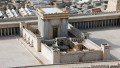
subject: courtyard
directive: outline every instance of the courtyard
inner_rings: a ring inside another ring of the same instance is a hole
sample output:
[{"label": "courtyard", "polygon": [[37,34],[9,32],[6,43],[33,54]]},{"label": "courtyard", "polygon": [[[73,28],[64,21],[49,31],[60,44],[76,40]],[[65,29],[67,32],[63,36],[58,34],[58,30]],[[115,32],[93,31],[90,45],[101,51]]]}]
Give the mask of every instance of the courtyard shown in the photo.
[{"label": "courtyard", "polygon": [[38,60],[24,47],[25,46],[21,44],[18,40],[16,36],[8,36],[4,37],[0,37],[0,68],[13,67],[25,66],[40,65],[40,61],[39,63]]},{"label": "courtyard", "polygon": [[111,52],[110,50],[111,54],[111,59],[114,60],[120,60],[120,27],[111,27],[107,28],[98,28],[94,29],[82,30],[80,31],[89,32],[90,34],[90,39],[97,44],[100,45],[104,43],[108,43],[111,47]]}]

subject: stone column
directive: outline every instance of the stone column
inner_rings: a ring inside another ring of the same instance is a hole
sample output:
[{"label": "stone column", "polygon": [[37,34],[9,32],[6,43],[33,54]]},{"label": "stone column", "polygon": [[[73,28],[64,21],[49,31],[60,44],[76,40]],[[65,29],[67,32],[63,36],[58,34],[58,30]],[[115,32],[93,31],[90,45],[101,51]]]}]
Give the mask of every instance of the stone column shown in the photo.
[{"label": "stone column", "polygon": [[9,28],[7,28],[7,33],[9,36]]},{"label": "stone column", "polygon": [[86,29],[86,21],[84,21],[84,29]]},{"label": "stone column", "polygon": [[6,37],[6,28],[4,28],[4,34]]},{"label": "stone column", "polygon": [[112,26],[111,21],[111,19],[109,19],[109,26]]},{"label": "stone column", "polygon": [[100,27],[102,27],[102,21],[100,19]]},{"label": "stone column", "polygon": [[89,20],[88,22],[88,30],[89,28]]},{"label": "stone column", "polygon": [[76,28],[78,28],[78,23],[76,21]]},{"label": "stone column", "polygon": [[109,28],[111,25],[110,24],[110,20],[108,18],[108,24]]},{"label": "stone column", "polygon": [[109,18],[110,26],[112,26],[112,23],[110,19]]},{"label": "stone column", "polygon": [[95,21],[93,21],[93,28],[95,28],[96,24],[95,26]]},{"label": "stone column", "polygon": [[100,21],[98,19],[98,26],[100,29]]},{"label": "stone column", "polygon": [[75,22],[75,26],[77,29],[77,22]]},{"label": "stone column", "polygon": [[15,36],[16,34],[16,30],[15,32],[16,28],[14,26],[13,31]]},{"label": "stone column", "polygon": [[91,21],[91,28],[94,28],[94,21]]},{"label": "stone column", "polygon": [[103,23],[104,24],[103,20],[102,19],[102,27],[104,27]]},{"label": "stone column", "polygon": [[82,29],[82,22],[80,22],[80,29]]},{"label": "stone column", "polygon": [[79,29],[81,29],[81,22],[79,22]]},{"label": "stone column", "polygon": [[94,21],[94,28],[96,28],[96,21]]},{"label": "stone column", "polygon": [[17,27],[17,32],[16,30],[17,34],[19,34],[19,30],[20,32],[19,27]]},{"label": "stone column", "polygon": [[74,28],[75,26],[75,21],[73,24]]},{"label": "stone column", "polygon": [[77,29],[77,22],[75,22],[75,26]]},{"label": "stone column", "polygon": [[96,29],[98,24],[97,21],[95,21],[95,27]]},{"label": "stone column", "polygon": [[115,26],[117,26],[117,19],[115,19]]},{"label": "stone column", "polygon": [[99,19],[99,27],[101,27],[101,21]]},{"label": "stone column", "polygon": [[105,28],[106,26],[106,20],[104,20]]},{"label": "stone column", "polygon": [[110,19],[109,20],[112,27],[113,25],[112,20]]},{"label": "stone column", "polygon": [[111,19],[112,26],[115,26],[113,25],[114,21],[115,20]]},{"label": "stone column", "polygon": [[90,28],[92,28],[92,21],[90,21]]},{"label": "stone column", "polygon": [[113,26],[113,20],[111,18],[111,26]]},{"label": "stone column", "polygon": [[12,36],[13,35],[12,28],[10,28],[10,32]]},{"label": "stone column", "polygon": [[108,20],[106,20],[106,25],[108,28]]},{"label": "stone column", "polygon": [[95,21],[93,21],[93,28],[95,28]]},{"label": "stone column", "polygon": [[0,30],[1,35],[0,33],[1,37],[2,35],[2,27]]},{"label": "stone column", "polygon": [[118,20],[118,27],[120,24],[120,17]]},{"label": "stone column", "polygon": [[79,21],[78,23],[78,30],[79,28]]},{"label": "stone column", "polygon": [[86,29],[88,29],[88,20],[86,23]]},{"label": "stone column", "polygon": [[108,27],[108,20],[106,18],[106,27]]},{"label": "stone column", "polygon": [[84,22],[85,27],[84,27],[86,30],[87,26],[87,21]]},{"label": "stone column", "polygon": [[116,26],[116,22],[114,18],[113,20],[114,24],[114,26]]},{"label": "stone column", "polygon": [[83,29],[85,29],[85,22],[83,22]]},{"label": "stone column", "polygon": [[83,22],[81,22],[81,29],[83,29]]},{"label": "stone column", "polygon": [[108,28],[110,23],[108,19],[107,20],[107,24]]}]

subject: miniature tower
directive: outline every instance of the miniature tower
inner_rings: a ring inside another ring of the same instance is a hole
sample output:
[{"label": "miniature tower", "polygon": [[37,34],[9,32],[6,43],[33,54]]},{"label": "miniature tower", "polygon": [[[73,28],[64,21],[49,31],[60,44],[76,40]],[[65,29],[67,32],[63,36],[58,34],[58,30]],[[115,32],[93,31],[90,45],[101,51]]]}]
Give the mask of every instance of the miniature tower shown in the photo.
[{"label": "miniature tower", "polygon": [[107,11],[116,11],[120,10],[120,0],[108,0],[108,4],[106,12]]},{"label": "miniature tower", "polygon": [[109,60],[110,58],[110,45],[108,44],[101,44],[101,46],[103,53],[103,60]]},{"label": "miniature tower", "polygon": [[58,37],[67,37],[67,33],[68,23],[68,12],[60,10],[61,9],[55,8],[39,8],[37,9],[38,21],[38,29],[39,33],[43,38],[44,39],[52,39]]}]

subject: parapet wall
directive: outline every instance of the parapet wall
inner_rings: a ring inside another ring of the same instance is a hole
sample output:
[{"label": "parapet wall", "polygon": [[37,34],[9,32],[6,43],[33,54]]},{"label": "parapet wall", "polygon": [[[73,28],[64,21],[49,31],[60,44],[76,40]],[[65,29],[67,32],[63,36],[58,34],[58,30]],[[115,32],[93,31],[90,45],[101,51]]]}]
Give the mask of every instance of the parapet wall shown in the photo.
[{"label": "parapet wall", "polygon": [[97,50],[99,51],[95,50],[97,51],[91,51],[88,50],[84,51],[74,52],[64,53],[66,52],[60,53],[60,63],[71,63],[78,62],[91,61],[97,61],[102,59],[102,51]]},{"label": "parapet wall", "polygon": [[33,33],[29,30],[25,28],[21,28],[22,30],[22,36],[25,41],[32,47],[34,47],[36,51],[41,51],[41,44],[40,46],[41,41],[40,37],[38,37]]},{"label": "parapet wall", "polygon": [[[67,51],[63,52],[64,51],[59,52],[61,51],[57,48],[56,49],[51,46],[44,44],[41,45],[41,49],[42,49],[41,51],[48,60],[50,60],[51,64],[67,63],[74,63],[78,62],[93,61],[108,60],[109,60],[110,54],[110,52],[109,45],[105,44],[107,45],[104,44],[104,46],[102,43],[101,47],[94,43],[88,39],[86,39],[83,43],[82,41],[83,45],[88,49],[86,49],[82,51],[76,51],[68,52],[70,51],[66,52]],[[51,44],[51,45],[56,41],[54,40],[49,41],[51,40],[49,40],[44,42],[48,43],[46,44]],[[80,41],[81,41],[81,39],[71,38],[70,37],[71,41],[77,41],[75,42]]]},{"label": "parapet wall", "polygon": [[86,13],[76,14],[72,14],[68,15],[71,17],[78,16],[83,16],[94,15],[98,15],[109,14],[120,13],[120,11],[110,11],[108,12],[98,12],[90,13]]},{"label": "parapet wall", "polygon": [[[120,68],[120,64],[115,64],[117,65],[93,65],[81,67],[82,66],[75,66],[71,68]],[[109,62],[108,61],[108,63],[109,63]]]},{"label": "parapet wall", "polygon": [[0,18],[1,23],[2,22],[9,22],[12,21],[10,22],[16,21],[14,22],[19,21],[26,21],[33,20],[37,20],[37,16],[27,16],[23,17],[18,17],[6,18],[2,18],[4,19]]},{"label": "parapet wall", "polygon": [[42,53],[51,63],[52,64],[67,63],[74,63],[78,62],[91,61],[95,61],[102,60],[102,54],[103,54],[101,50],[94,50],[96,51],[92,50],[94,51],[87,50],[75,52],[60,52],[58,48],[58,50],[52,50],[54,49],[50,47],[45,44],[41,44],[41,51]]},{"label": "parapet wall", "polygon": [[53,49],[48,46],[45,44],[41,43],[41,51],[43,55],[44,55],[47,60],[49,60],[50,63],[53,64],[53,56],[54,52],[53,54]]}]

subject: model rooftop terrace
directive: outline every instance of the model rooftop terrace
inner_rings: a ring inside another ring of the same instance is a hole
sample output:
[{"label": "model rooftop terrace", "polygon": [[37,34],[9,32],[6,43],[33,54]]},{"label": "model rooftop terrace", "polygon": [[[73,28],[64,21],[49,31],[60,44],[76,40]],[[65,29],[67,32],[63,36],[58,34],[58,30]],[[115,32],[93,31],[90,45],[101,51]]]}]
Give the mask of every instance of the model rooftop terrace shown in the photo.
[{"label": "model rooftop terrace", "polygon": [[62,13],[66,13],[66,11],[64,11],[58,8],[53,7],[50,7],[46,8],[37,8],[39,9],[41,13],[46,14],[51,14]]},{"label": "model rooftop terrace", "polygon": [[49,7],[45,8],[38,8],[36,9],[38,16],[39,14],[41,18],[44,19],[46,18],[47,19],[62,18],[68,18],[68,14],[69,16],[68,12],[58,8],[52,7],[47,8]]},{"label": "model rooftop terrace", "polygon": [[48,14],[55,13],[62,13],[63,11],[57,8],[42,8],[41,10]]}]

